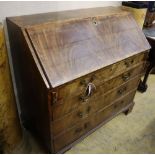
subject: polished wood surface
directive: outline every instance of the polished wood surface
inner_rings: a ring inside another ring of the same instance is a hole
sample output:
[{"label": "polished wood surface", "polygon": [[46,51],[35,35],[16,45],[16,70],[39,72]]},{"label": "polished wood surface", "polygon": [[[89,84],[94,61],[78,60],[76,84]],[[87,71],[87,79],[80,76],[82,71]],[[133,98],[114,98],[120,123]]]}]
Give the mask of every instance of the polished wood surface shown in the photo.
[{"label": "polished wood surface", "polygon": [[114,7],[111,6],[107,7],[100,7],[88,9],[69,10],[68,11],[54,12],[45,13],[29,15],[19,16],[13,17],[9,17],[10,20],[14,22],[14,23],[20,27],[27,27],[32,25],[36,25],[44,23],[60,21],[68,21],[76,18],[79,19],[79,18],[82,19],[90,17],[113,15],[128,14],[128,13],[124,11],[123,12],[121,8],[117,7]]},{"label": "polished wood surface", "polygon": [[[111,78],[115,77],[126,71],[127,71],[133,67],[134,67],[139,63],[145,60],[146,56],[147,56],[147,52],[142,53],[144,54],[138,54],[128,58],[122,61],[116,63],[109,66],[96,71],[92,73],[77,79],[72,82],[69,83],[55,89],[54,90],[58,93],[57,95],[58,101],[57,99],[56,105],[61,104],[61,100],[64,95],[65,97],[65,99],[73,97],[74,95],[78,95],[85,87],[83,86],[89,82],[92,82],[96,85],[94,86],[98,86],[107,81]],[[73,89],[70,89],[71,88]]]},{"label": "polished wood surface", "polygon": [[141,76],[143,74],[149,49],[150,47],[147,41],[131,14],[121,10],[116,7],[102,8],[86,9],[71,11],[67,11],[56,13],[49,13],[16,17],[7,18],[7,23],[13,60],[16,74],[16,79],[18,81],[18,92],[20,95],[21,113],[24,126],[30,129],[39,137],[42,144],[46,147],[47,151],[53,153],[64,152],[79,140],[94,131],[97,127],[111,119],[121,112],[129,113],[134,105],[133,99]]},{"label": "polished wood surface", "polygon": [[121,15],[117,15],[102,17],[96,17],[84,19],[75,19],[71,21],[67,21],[58,23],[50,23],[37,26],[34,26],[27,28],[27,32],[36,51],[36,53],[47,76],[48,81],[52,88],[56,87],[78,78],[91,72],[95,71],[104,67],[110,65],[128,57],[139,53],[140,51],[144,51],[148,49],[149,45],[146,41],[145,36],[140,32],[139,28],[133,18],[130,14],[125,16]]},{"label": "polished wood surface", "polygon": [[[107,94],[103,94],[101,93],[104,88],[104,86],[102,86],[101,90],[98,90],[99,93],[94,94],[86,103],[81,103],[81,107],[80,105],[80,101],[72,101],[72,103],[78,102],[77,103],[79,106],[73,111],[72,112],[65,115],[60,119],[54,121],[52,127],[53,125],[53,132],[54,136],[57,135],[76,124],[85,118],[90,116],[91,114],[109,106],[112,102],[119,98],[123,96],[130,91],[137,88],[137,83],[138,85],[140,75],[137,76],[137,77],[131,80],[129,81],[131,82],[123,83],[120,87],[118,84],[116,88],[115,86],[115,89],[108,92],[105,93]],[[110,95],[110,99],[109,97]],[[67,107],[67,104],[66,105]]]},{"label": "polished wood surface", "polygon": [[[76,87],[72,84],[68,85],[67,88],[65,86],[64,92],[64,96],[62,92],[60,95],[58,91],[58,97],[57,103],[53,105],[53,120],[56,120],[61,118],[66,114],[67,114],[76,109],[81,105],[84,103],[81,100],[80,102],[80,97],[81,93],[85,91],[85,85],[81,84],[80,85],[80,80],[75,83],[75,82],[73,83],[78,85]],[[92,97],[88,100],[95,100],[94,97],[97,99],[96,95],[102,95],[115,88],[119,86],[123,83],[128,81],[135,76],[141,72],[143,72],[142,71],[144,67],[142,64],[138,64],[134,69],[131,69],[125,72],[125,71],[121,74],[110,80],[103,82],[101,77],[100,84],[100,85],[95,84],[100,82],[97,79],[97,82],[94,80],[93,82],[96,86],[97,89],[93,96],[90,96]],[[74,88],[78,88],[80,89],[76,89],[77,91],[78,92],[74,91]],[[107,74],[105,73],[101,74],[103,75]],[[66,93],[65,92],[68,92],[68,94]],[[60,89],[59,91],[61,92]],[[97,78],[97,76],[95,77]],[[78,83],[79,82],[79,85]],[[62,88],[63,90],[63,87]]]},{"label": "polished wood surface", "polygon": [[102,122],[106,121],[107,118],[111,117],[116,113],[122,108],[126,106],[130,103],[131,103],[135,94],[135,91],[134,91],[125,96],[119,100],[118,100],[106,109],[102,109],[102,110],[89,117],[88,117],[80,122],[75,126],[69,130],[67,131],[63,134],[59,136],[54,139],[54,144],[56,151],[60,150],[62,148],[67,144],[69,144],[73,141],[77,139],[83,135],[85,133],[86,133],[93,128]]},{"label": "polished wood surface", "polygon": [[[30,129],[37,138],[39,134],[40,143],[46,147],[48,152],[53,150],[52,145],[50,139],[50,131],[49,127],[50,117],[48,110],[48,102],[51,102],[50,99],[48,92],[49,86],[44,74],[40,67],[40,66],[36,57],[34,53],[33,54],[33,49],[27,36],[24,30],[22,30],[18,27],[12,22],[8,20],[7,23],[10,44],[11,50],[12,62],[13,60],[14,71],[18,93],[20,106],[20,112],[21,110],[20,116],[22,120],[22,122],[25,128]],[[42,127],[40,127],[40,124],[42,124]],[[16,39],[13,38],[16,37]]]}]

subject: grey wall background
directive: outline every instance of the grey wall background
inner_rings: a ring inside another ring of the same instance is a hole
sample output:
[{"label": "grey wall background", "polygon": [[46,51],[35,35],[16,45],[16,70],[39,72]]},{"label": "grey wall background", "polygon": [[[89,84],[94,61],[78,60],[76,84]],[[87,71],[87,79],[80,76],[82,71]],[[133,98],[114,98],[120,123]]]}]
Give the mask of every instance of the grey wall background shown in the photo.
[{"label": "grey wall background", "polygon": [[0,1],[0,22],[4,21],[5,18],[11,16],[21,15],[30,14],[40,13],[47,12],[52,12],[56,11],[67,10],[83,8],[101,7],[108,6],[117,6],[121,5],[121,2],[119,1],[13,1]]}]

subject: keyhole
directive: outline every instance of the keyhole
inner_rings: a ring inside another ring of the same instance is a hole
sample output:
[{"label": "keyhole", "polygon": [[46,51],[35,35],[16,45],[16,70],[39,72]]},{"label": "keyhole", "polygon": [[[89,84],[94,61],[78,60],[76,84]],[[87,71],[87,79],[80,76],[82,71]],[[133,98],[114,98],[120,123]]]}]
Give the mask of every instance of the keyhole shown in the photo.
[{"label": "keyhole", "polygon": [[94,21],[94,24],[97,25],[97,23],[98,22]]},{"label": "keyhole", "polygon": [[93,18],[92,19],[92,20],[95,26],[96,24],[97,26],[97,22],[95,17]]}]

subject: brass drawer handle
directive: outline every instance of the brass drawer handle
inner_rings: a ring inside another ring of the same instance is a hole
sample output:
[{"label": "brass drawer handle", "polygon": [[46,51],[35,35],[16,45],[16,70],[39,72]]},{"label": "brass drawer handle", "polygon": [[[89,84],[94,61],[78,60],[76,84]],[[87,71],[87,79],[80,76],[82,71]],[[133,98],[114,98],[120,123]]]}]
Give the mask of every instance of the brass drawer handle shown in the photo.
[{"label": "brass drawer handle", "polygon": [[[77,113],[77,116],[81,118],[83,118],[85,115],[84,116],[83,111],[82,113],[81,111]],[[89,113],[91,109],[91,107],[89,105],[86,110],[86,115],[88,114],[89,114]]]},{"label": "brass drawer handle", "polygon": [[82,130],[82,128],[77,128],[75,131],[75,133],[80,133]]},{"label": "brass drawer handle", "polygon": [[80,81],[80,84],[83,85],[87,86],[87,81],[84,79]]},{"label": "brass drawer handle", "polygon": [[131,64],[135,62],[134,61],[132,58],[131,63]]},{"label": "brass drawer handle", "polygon": [[58,95],[57,92],[52,92],[53,104],[56,104],[57,103],[57,99]]},{"label": "brass drawer handle", "polygon": [[97,78],[96,75],[92,75],[90,79],[90,82],[92,82]]},{"label": "brass drawer handle", "polygon": [[124,87],[118,90],[118,94],[121,95],[127,90],[127,87]]},{"label": "brass drawer handle", "polygon": [[120,103],[118,104],[114,104],[114,109],[118,108],[120,106],[118,105],[120,104],[124,104],[124,100],[122,100],[119,102]]},{"label": "brass drawer handle", "polygon": [[134,63],[134,60],[132,59],[129,61],[125,61],[124,63],[126,67],[130,67],[130,65]]},{"label": "brass drawer handle", "polygon": [[96,91],[96,86],[92,83],[91,82],[89,83],[88,84],[85,91],[83,95],[80,96],[80,99],[85,102],[87,101],[90,96],[92,96],[92,95],[94,91],[95,89]]},{"label": "brass drawer handle", "polygon": [[81,119],[83,117],[83,113],[82,112],[78,112],[77,116],[78,115]]},{"label": "brass drawer handle", "polygon": [[75,133],[78,133],[82,132],[83,129],[87,129],[90,125],[90,122],[86,122],[82,128],[78,127],[80,128],[75,129]]},{"label": "brass drawer handle", "polygon": [[114,108],[115,110],[118,106],[116,103],[114,106]]},{"label": "brass drawer handle", "polygon": [[86,86],[90,83],[94,81],[96,79],[96,75],[93,75],[90,77],[90,79],[85,80],[87,79],[82,79],[80,82],[80,84]]},{"label": "brass drawer handle", "polygon": [[126,61],[124,63],[126,67],[129,67],[130,65],[130,63]]},{"label": "brass drawer handle", "polygon": [[90,125],[90,123],[88,122],[84,124],[84,128],[87,129]]},{"label": "brass drawer handle", "polygon": [[94,16],[92,19],[93,24],[95,25],[99,24],[97,22],[97,20]]},{"label": "brass drawer handle", "polygon": [[123,74],[122,77],[123,81],[125,81],[129,80],[129,79],[131,75],[131,73],[126,73],[128,74]]}]

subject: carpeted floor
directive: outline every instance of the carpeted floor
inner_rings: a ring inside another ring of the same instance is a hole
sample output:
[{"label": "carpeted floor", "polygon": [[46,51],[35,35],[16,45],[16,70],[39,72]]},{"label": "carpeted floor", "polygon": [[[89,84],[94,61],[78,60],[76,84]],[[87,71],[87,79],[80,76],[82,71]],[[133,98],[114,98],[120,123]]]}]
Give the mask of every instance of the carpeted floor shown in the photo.
[{"label": "carpeted floor", "polygon": [[[138,153],[136,154],[143,153],[155,153],[155,75],[150,75],[148,82],[148,84],[149,88],[148,88],[147,92],[146,92],[142,94],[138,92],[136,93],[135,102],[136,103],[132,112],[127,116],[123,114],[121,114],[116,117],[105,125],[100,128],[76,145],[73,148],[66,152],[67,153],[79,154],[84,153],[84,154],[89,153],[94,153],[98,154],[99,153],[120,153],[118,154],[127,153],[129,154],[134,153]],[[31,146],[31,153],[43,153],[32,138],[29,139]]]}]

